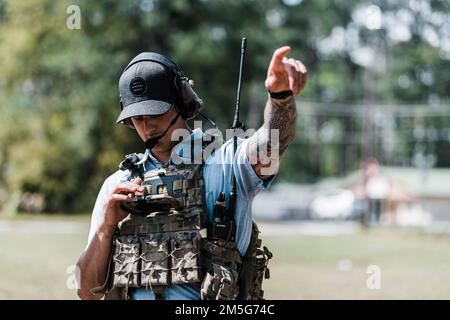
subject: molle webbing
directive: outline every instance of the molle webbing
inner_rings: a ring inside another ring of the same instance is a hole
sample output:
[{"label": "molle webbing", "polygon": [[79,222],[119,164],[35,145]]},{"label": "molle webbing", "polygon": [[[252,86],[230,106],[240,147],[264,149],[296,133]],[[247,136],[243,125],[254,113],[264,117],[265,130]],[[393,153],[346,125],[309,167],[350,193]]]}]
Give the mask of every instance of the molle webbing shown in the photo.
[{"label": "molle webbing", "polygon": [[204,207],[204,195],[202,174],[197,165],[179,167],[171,166],[161,169],[156,169],[146,173],[142,184],[145,188],[145,206],[137,207],[140,213],[132,213],[120,223],[119,230],[114,237],[113,279],[114,286],[123,288],[136,287],[154,288],[156,297],[163,297],[163,289],[166,285],[197,283],[201,281],[201,271],[200,250],[203,239],[206,235],[205,228],[206,213]]}]

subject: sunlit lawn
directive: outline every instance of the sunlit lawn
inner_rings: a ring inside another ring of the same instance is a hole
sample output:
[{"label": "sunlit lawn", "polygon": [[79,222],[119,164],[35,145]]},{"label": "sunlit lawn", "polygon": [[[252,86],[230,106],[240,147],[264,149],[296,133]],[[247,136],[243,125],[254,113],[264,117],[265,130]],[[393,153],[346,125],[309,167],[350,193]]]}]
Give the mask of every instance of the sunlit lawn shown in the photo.
[{"label": "sunlit lawn", "polygon": [[[450,237],[426,235],[411,231],[395,230],[378,230],[367,233],[329,237],[308,236],[266,237],[266,241],[270,246],[275,255],[271,267],[271,279],[265,285],[266,297],[276,299],[282,298],[289,299],[450,299]],[[371,274],[366,273],[369,265],[377,265],[381,271],[381,289],[367,289],[367,281]]]},{"label": "sunlit lawn", "polygon": [[[329,237],[317,236],[263,236],[263,242],[274,252],[274,257],[270,264],[271,270],[271,279],[265,282],[266,298],[283,299],[444,299],[450,298],[450,238],[446,235],[441,237],[422,234],[414,231],[392,230],[378,230],[370,232]],[[0,299],[77,299],[75,291],[68,288],[73,282],[68,270],[74,263],[85,245],[87,229],[86,233],[73,235],[55,234],[26,234],[0,233]],[[369,290],[366,285],[369,275],[365,271],[369,265],[378,265],[381,270],[381,288],[377,290]]]},{"label": "sunlit lawn", "polygon": [[0,299],[73,299],[77,297],[75,290],[69,290],[65,282],[71,282],[70,275],[67,271],[73,265],[84,247],[86,239],[86,235],[73,235],[51,234],[44,235],[34,234],[0,234]]}]

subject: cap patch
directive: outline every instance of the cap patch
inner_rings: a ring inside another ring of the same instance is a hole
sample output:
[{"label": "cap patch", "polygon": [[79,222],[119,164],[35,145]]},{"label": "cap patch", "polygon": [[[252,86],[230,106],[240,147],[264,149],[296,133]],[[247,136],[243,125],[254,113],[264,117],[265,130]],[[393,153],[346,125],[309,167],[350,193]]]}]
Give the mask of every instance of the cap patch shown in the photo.
[{"label": "cap patch", "polygon": [[144,79],[140,77],[135,77],[137,78],[132,79],[130,83],[130,90],[134,96],[142,96],[146,91],[147,87],[146,83]]}]

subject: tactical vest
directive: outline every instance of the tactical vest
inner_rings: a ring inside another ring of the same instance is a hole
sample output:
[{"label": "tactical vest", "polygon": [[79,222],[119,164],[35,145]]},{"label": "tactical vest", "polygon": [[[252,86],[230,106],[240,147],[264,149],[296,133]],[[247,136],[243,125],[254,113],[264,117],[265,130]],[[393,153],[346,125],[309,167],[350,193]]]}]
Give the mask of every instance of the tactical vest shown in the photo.
[{"label": "tactical vest", "polygon": [[[259,230],[254,222],[249,246],[245,255],[241,256],[237,248],[234,235],[227,240],[219,239],[212,236],[211,227],[207,225],[204,184],[201,165],[182,164],[168,166],[146,172],[139,166],[131,167],[132,176],[143,178],[144,194],[129,204],[131,208],[129,216],[121,221],[114,236],[106,282],[103,286],[90,290],[94,293],[105,293],[105,299],[130,299],[129,288],[152,288],[156,299],[164,299],[164,288],[169,285],[186,284],[199,284],[201,299],[263,299],[262,280],[269,277],[268,260],[273,256],[266,247],[261,248],[261,241],[258,237]],[[235,234],[236,229],[232,218],[233,226],[231,232]]]}]

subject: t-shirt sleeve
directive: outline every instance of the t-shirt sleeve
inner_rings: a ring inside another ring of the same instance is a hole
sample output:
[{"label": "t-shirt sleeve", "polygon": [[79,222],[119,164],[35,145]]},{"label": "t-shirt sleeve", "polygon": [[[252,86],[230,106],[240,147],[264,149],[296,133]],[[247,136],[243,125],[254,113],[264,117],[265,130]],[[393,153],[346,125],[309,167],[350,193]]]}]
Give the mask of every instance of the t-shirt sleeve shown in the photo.
[{"label": "t-shirt sleeve", "polygon": [[[278,171],[277,167],[275,174],[270,178],[266,180],[263,180],[256,174],[247,154],[247,146],[249,142],[249,139],[238,139],[238,145],[235,156],[234,161],[234,171],[238,188],[239,195],[244,198],[249,199],[254,197],[259,191],[268,189],[270,187],[274,180]],[[227,147],[227,151],[232,153],[233,149],[233,143],[230,143]]]}]

